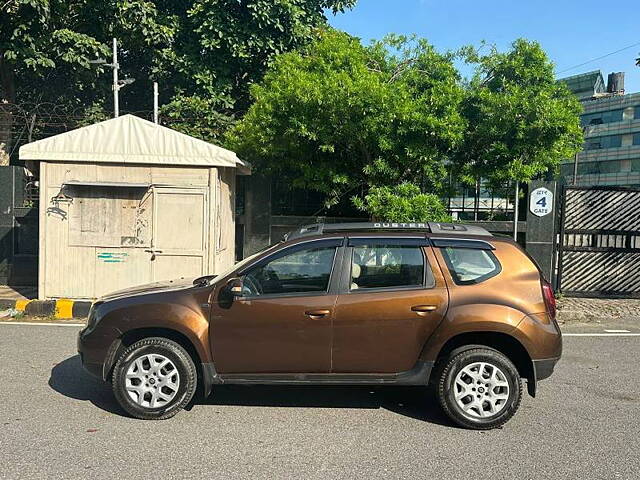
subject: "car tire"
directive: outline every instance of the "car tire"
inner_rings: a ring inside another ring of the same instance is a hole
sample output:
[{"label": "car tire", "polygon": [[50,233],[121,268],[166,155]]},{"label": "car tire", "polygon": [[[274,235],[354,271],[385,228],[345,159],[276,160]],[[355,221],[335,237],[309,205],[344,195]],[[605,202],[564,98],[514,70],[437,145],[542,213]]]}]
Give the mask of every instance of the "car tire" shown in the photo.
[{"label": "car tire", "polygon": [[439,402],[447,416],[460,426],[478,430],[488,430],[502,426],[514,415],[520,404],[522,396],[522,382],[516,367],[506,356],[496,350],[485,347],[474,347],[460,351],[454,351],[443,363],[439,372],[436,391]]},{"label": "car tire", "polygon": [[126,348],[120,356],[114,368],[112,380],[112,387],[116,400],[127,413],[138,419],[157,420],[167,419],[175,415],[189,403],[193,397],[197,386],[197,373],[193,360],[181,345],[171,340],[160,337],[149,337],[141,340]]}]

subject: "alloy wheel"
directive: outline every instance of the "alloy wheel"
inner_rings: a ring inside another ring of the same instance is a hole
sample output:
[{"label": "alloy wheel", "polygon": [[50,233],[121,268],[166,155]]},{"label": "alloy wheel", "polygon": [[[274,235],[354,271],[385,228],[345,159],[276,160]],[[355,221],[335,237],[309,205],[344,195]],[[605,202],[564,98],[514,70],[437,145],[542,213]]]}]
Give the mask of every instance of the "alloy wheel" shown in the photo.
[{"label": "alloy wheel", "polygon": [[130,398],[138,405],[148,408],[158,408],[166,405],[173,400],[178,392],[180,384],[180,375],[174,363],[168,358],[159,354],[146,354],[137,358],[132,362],[127,370],[125,380],[125,388]]},{"label": "alloy wheel", "polygon": [[499,413],[506,405],[509,398],[509,384],[505,375],[500,369],[491,363],[483,362],[474,362],[462,368],[455,378],[454,387],[455,403],[469,416],[476,418],[490,417]]}]

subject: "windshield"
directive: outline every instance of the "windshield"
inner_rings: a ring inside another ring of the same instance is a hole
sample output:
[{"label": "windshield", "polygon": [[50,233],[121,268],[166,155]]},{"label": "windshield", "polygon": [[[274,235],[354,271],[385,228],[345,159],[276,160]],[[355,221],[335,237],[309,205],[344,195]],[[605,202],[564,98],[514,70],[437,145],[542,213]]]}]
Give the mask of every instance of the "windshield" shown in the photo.
[{"label": "windshield", "polygon": [[281,243],[284,243],[281,241],[274,243],[253,254],[236,263],[226,271],[217,276],[217,278],[223,278],[229,275],[234,271],[239,269],[243,267],[254,259],[268,250]]}]

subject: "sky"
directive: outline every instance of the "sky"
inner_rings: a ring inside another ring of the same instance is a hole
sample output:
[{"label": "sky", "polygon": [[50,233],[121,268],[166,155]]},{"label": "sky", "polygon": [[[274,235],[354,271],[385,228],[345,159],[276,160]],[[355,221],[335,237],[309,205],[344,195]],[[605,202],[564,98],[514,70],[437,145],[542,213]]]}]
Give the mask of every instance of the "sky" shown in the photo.
[{"label": "sky", "polygon": [[[614,2],[587,0],[487,0],[359,0],[354,9],[335,16],[329,15],[330,25],[361,38],[366,44],[372,39],[381,39],[386,33],[413,34],[426,38],[439,50],[453,50],[468,44],[479,46],[481,41],[496,45],[501,50],[506,50],[512,41],[520,37],[538,41],[555,64],[558,78],[600,69],[606,81],[609,72],[625,71],[625,89],[627,93],[640,92],[640,67],[635,66],[635,60],[640,54],[640,0],[618,0]],[[576,68],[572,67],[635,44],[631,48]]]}]

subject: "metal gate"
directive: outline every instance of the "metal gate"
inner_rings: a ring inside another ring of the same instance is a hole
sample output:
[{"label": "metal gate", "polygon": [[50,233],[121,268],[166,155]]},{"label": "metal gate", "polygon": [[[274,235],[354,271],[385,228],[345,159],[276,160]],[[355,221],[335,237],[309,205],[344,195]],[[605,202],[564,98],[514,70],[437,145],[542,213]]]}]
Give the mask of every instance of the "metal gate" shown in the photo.
[{"label": "metal gate", "polygon": [[612,187],[567,187],[563,191],[561,227],[559,241],[558,290],[567,295],[573,296],[628,297],[640,297],[640,188]]}]

